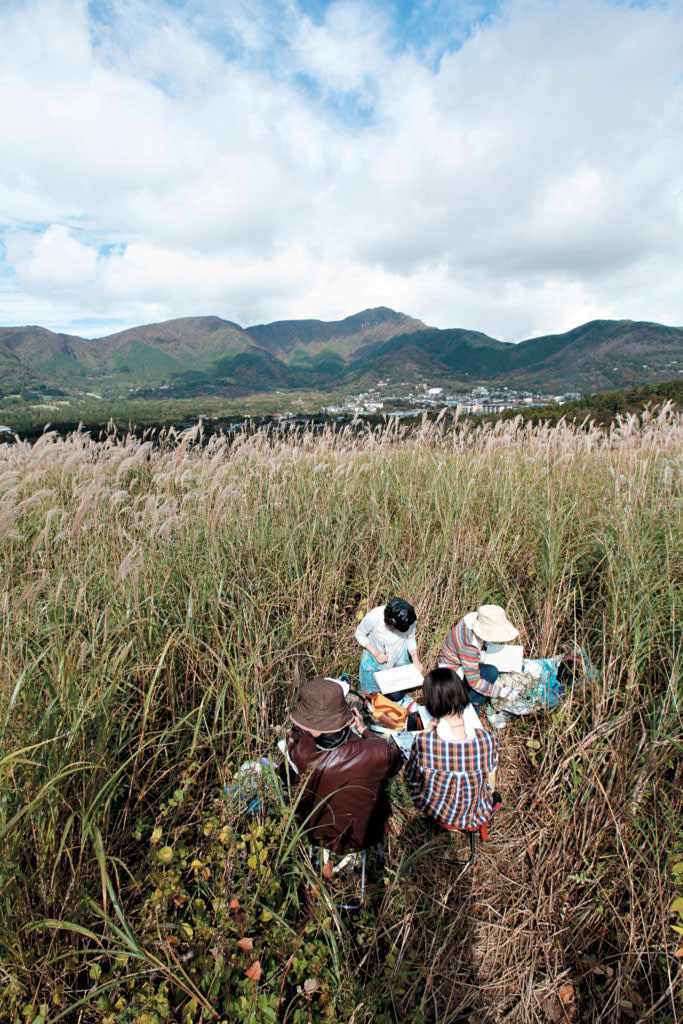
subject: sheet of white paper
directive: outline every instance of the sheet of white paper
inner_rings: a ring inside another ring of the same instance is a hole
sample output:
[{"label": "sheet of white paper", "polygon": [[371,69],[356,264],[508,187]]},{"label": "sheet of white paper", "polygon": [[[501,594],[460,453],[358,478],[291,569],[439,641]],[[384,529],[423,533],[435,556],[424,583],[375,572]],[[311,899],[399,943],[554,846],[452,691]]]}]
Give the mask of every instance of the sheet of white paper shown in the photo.
[{"label": "sheet of white paper", "polygon": [[374,672],[374,679],[380,691],[384,694],[390,694],[394,692],[419,688],[423,681],[423,675],[412,665],[406,665],[390,669]]},{"label": "sheet of white paper", "polygon": [[481,663],[493,665],[501,672],[521,672],[523,661],[523,649],[522,645],[511,645],[513,644],[501,645],[488,643],[486,651],[482,651],[480,658]]}]

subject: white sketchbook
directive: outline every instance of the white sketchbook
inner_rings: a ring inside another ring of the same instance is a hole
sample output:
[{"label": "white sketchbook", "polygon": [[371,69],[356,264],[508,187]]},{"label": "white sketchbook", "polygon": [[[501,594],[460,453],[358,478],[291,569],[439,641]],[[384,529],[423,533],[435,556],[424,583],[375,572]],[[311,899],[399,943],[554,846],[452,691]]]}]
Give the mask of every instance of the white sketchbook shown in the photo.
[{"label": "white sketchbook", "polygon": [[522,672],[523,668],[523,649],[522,645],[515,645],[511,644],[501,645],[488,642],[486,650],[481,652],[480,659],[481,663],[492,665],[496,667],[499,672]]},{"label": "white sketchbook", "polygon": [[388,694],[399,691],[419,688],[423,682],[423,675],[412,665],[406,665],[375,672],[374,679],[381,693]]}]

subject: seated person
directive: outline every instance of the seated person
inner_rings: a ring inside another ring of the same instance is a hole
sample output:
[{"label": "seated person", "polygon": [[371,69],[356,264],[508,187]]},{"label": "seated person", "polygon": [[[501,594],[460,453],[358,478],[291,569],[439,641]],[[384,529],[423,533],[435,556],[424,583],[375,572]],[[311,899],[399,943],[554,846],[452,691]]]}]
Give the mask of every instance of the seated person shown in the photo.
[{"label": "seated person", "polygon": [[475,829],[489,820],[500,802],[498,794],[492,792],[488,774],[494,773],[497,763],[497,741],[494,735],[484,730],[473,707],[469,702],[467,685],[449,668],[436,668],[425,677],[423,685],[424,702],[428,711],[436,719],[428,730],[416,735],[405,771],[409,792],[416,808],[446,827],[458,829]]},{"label": "seated person", "polygon": [[[413,663],[422,674],[422,667],[418,656],[415,632],[417,617],[413,606],[403,599],[392,597],[386,604],[374,608],[364,616],[355,632],[355,638],[364,650],[361,658],[359,676],[362,693],[368,694],[379,690],[374,678],[375,672]],[[397,701],[404,696],[403,692],[386,695]]]},{"label": "seated person", "polygon": [[454,669],[460,677],[465,679],[468,689],[470,702],[477,708],[482,708],[488,698],[510,696],[512,692],[511,686],[497,685],[498,669],[494,666],[480,663],[480,655],[487,643],[506,644],[515,639],[520,633],[508,619],[503,607],[495,605],[483,605],[475,612],[468,613],[451,629],[443,643],[438,660],[439,667],[448,667]]},{"label": "seated person", "polygon": [[391,809],[384,787],[385,780],[398,773],[403,763],[399,749],[364,728],[359,712],[348,707],[341,682],[327,678],[315,678],[304,683],[299,702],[291,715],[294,727],[287,736],[287,753],[301,779],[302,790],[296,809],[298,820],[308,831],[311,839],[337,854],[365,849],[382,841]]}]

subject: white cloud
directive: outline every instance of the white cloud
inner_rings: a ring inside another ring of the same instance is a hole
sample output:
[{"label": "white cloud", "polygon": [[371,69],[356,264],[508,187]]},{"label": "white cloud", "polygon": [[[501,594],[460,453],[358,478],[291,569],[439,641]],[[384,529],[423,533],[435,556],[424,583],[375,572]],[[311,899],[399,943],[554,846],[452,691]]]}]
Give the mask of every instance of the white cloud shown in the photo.
[{"label": "white cloud", "polygon": [[16,277],[22,286],[49,294],[62,289],[84,284],[94,278],[97,260],[97,250],[80,242],[63,226],[53,225],[41,235],[33,236],[26,232],[11,233],[6,240],[6,251],[9,264],[13,267]]},{"label": "white cloud", "polygon": [[[337,0],[317,23],[290,2],[260,7],[203,2],[180,8],[149,0],[114,0],[99,22],[85,0],[31,0],[0,13],[0,215],[5,227],[5,308],[26,323],[59,291],[79,286],[82,318],[125,317],[130,322],[210,312],[246,323],[301,315],[336,319],[370,305],[389,305],[441,326],[470,326],[509,340],[570,327],[595,316],[628,316],[683,323],[683,86],[680,79],[683,13],[675,3],[640,8],[594,0],[512,0],[473,30],[460,47],[429,66],[401,39],[388,7]],[[77,318],[78,307],[64,295],[64,328]]]},{"label": "white cloud", "polygon": [[320,83],[324,90],[348,92],[372,88],[371,84],[382,76],[390,62],[390,56],[383,47],[389,36],[389,26],[386,16],[376,7],[347,0],[337,0],[328,9],[324,23],[317,25],[308,17],[300,17],[292,44],[298,69]]}]

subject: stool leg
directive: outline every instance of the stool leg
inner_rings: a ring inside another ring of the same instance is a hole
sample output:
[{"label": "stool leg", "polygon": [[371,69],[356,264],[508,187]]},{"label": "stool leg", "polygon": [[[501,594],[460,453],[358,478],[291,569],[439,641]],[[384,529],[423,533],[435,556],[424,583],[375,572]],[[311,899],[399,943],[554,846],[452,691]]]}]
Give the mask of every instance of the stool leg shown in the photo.
[{"label": "stool leg", "polygon": [[367,850],[363,850],[360,852],[361,862],[361,890],[359,900],[354,903],[347,903],[337,904],[338,909],[353,910],[358,909],[364,904],[366,885],[366,870]]},{"label": "stool leg", "polygon": [[[469,836],[470,854],[468,859],[464,860],[456,858],[450,858],[444,857],[442,863],[455,866],[461,866],[464,870],[471,865],[475,858],[475,831],[469,830]],[[432,837],[432,822],[431,818],[427,818],[428,826],[428,834],[430,841]]]},{"label": "stool leg", "polygon": [[[360,851],[361,881],[359,899],[355,902],[334,904],[338,910],[356,910],[363,906],[365,900],[366,888],[366,876],[367,850]],[[319,870],[329,854],[324,848],[311,846],[309,849],[309,856],[316,869]]]}]

